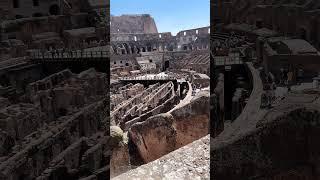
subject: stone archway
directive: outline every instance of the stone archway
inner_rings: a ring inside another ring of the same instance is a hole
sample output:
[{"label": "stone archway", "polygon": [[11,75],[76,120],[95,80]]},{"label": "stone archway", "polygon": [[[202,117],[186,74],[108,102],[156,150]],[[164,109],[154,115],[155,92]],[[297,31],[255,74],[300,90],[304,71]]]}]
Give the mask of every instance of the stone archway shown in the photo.
[{"label": "stone archway", "polygon": [[187,49],[188,51],[188,46],[186,45],[181,46],[184,48],[182,49],[186,51]]},{"label": "stone archway", "polygon": [[60,13],[60,9],[58,5],[56,4],[54,4],[50,6],[49,11],[50,15],[59,15]]},{"label": "stone archway", "polygon": [[42,17],[44,15],[41,13],[35,13],[31,16],[36,17]]},{"label": "stone archway", "polygon": [[307,40],[307,30],[305,28],[301,27],[300,29],[299,27],[299,33],[298,31],[299,35],[299,38],[306,40]]},{"label": "stone archway", "polygon": [[128,44],[124,43],[122,45],[126,52],[126,54],[131,54],[131,49]]},{"label": "stone archway", "polygon": [[119,53],[117,51],[117,47],[114,45],[110,46],[112,47],[112,50],[114,54],[115,54]]}]

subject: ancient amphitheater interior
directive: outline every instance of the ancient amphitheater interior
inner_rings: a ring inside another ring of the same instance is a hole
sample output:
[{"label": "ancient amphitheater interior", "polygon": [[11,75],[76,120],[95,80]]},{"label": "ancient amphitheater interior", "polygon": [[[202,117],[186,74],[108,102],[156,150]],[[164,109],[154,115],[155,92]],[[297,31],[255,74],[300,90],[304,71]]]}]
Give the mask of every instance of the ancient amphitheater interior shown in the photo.
[{"label": "ancient amphitheater interior", "polygon": [[211,2],[212,29],[211,38],[211,53],[214,59],[212,75],[212,104],[209,116],[217,118],[211,124],[210,156],[211,178],[234,180],[242,179],[263,180],[299,180],[312,180],[320,178],[319,167],[319,145],[316,141],[319,135],[320,109],[320,95],[319,82],[320,76],[319,29],[320,25],[319,4],[317,0],[288,1],[256,0],[247,1],[241,0],[229,1],[217,0]]},{"label": "ancient amphitheater interior", "polygon": [[1,0],[0,5],[0,180],[58,180],[151,179],[284,180],[320,180],[320,147],[318,142],[320,118],[320,35],[320,0],[211,0],[211,25],[189,29],[181,29],[178,33],[162,32],[152,14],[134,14],[110,15],[110,2],[97,0],[11,0]]},{"label": "ancient amphitheater interior", "polygon": [[[118,146],[113,149],[111,157],[110,170],[112,179],[124,179],[128,177],[142,177],[167,178],[164,176],[174,173],[174,164],[170,164],[174,157],[184,159],[188,156],[185,152],[194,152],[196,147],[193,143],[208,145],[209,121],[209,114],[210,70],[209,39],[210,27],[201,27],[196,29],[182,30],[174,36],[169,32],[158,32],[157,27],[152,15],[146,14],[138,14],[136,15],[129,15],[111,16],[111,35],[110,73],[111,78],[110,101],[110,112],[111,138],[118,139]],[[193,168],[193,170],[182,169],[179,177],[177,172],[173,177],[178,178],[192,177],[209,177],[209,151],[205,150],[196,161],[188,163],[199,163],[203,164],[199,169]],[[167,166],[171,169],[160,169]]]}]

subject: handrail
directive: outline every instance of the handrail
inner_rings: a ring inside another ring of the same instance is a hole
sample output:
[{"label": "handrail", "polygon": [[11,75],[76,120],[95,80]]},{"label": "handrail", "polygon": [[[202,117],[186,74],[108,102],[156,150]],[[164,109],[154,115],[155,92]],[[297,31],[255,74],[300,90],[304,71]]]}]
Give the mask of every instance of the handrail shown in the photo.
[{"label": "handrail", "polygon": [[123,80],[174,80],[177,78],[170,76],[155,76],[151,77],[145,76],[141,76],[137,77],[122,77],[118,79]]},{"label": "handrail", "polygon": [[68,59],[81,59],[100,58],[105,58],[109,57],[109,52],[107,51],[68,51],[66,52],[32,52],[30,56],[32,57],[30,58],[34,60],[45,59],[55,60]]}]

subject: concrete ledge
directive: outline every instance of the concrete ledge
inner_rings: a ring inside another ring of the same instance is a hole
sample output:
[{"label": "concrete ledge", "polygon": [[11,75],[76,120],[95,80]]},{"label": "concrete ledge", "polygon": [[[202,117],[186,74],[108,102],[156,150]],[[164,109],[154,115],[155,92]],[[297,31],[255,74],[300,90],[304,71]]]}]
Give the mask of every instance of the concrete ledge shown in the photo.
[{"label": "concrete ledge", "polygon": [[209,146],[209,135],[204,137],[170,153],[154,161],[147,164],[141,166],[128,172],[114,178],[112,180],[122,180],[133,179],[137,180],[150,179],[161,179],[165,180],[180,179],[209,179],[209,163],[210,159]]}]

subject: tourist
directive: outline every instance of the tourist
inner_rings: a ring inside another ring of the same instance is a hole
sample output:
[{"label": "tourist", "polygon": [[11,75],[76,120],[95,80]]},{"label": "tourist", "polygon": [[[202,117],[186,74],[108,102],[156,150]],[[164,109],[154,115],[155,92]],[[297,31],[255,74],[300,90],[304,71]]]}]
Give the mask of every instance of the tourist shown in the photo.
[{"label": "tourist", "polygon": [[284,75],[284,70],[282,67],[280,70],[280,85],[283,85],[284,83],[285,73]]},{"label": "tourist", "polygon": [[266,107],[267,107],[268,98],[267,97],[266,91],[263,91],[261,95],[261,99],[260,108],[263,109]]},{"label": "tourist", "polygon": [[291,71],[290,70],[287,74],[287,81],[288,91],[289,89],[289,88],[292,82],[293,78],[293,72]]}]

